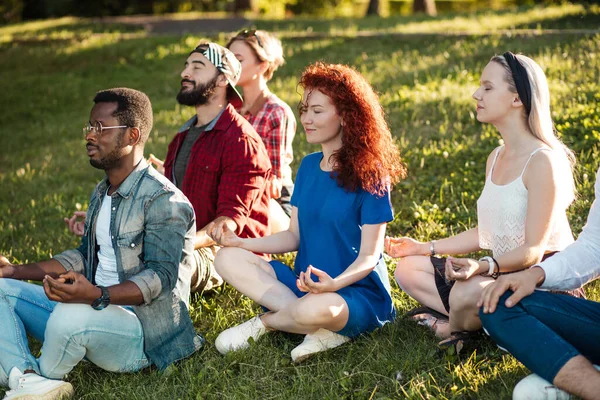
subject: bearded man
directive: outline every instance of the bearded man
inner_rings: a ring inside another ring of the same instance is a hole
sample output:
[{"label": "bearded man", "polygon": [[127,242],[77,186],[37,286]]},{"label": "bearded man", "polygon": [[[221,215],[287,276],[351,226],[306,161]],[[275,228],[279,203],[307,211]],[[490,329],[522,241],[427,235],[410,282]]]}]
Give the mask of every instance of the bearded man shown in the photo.
[{"label": "bearded man", "polygon": [[214,226],[226,226],[240,236],[248,238],[264,236],[270,234],[268,216],[269,195],[267,187],[270,176],[271,165],[267,151],[260,137],[249,122],[235,111],[241,105],[242,99],[235,87],[241,73],[241,64],[229,50],[215,43],[200,43],[188,56],[181,74],[181,88],[176,100],[183,105],[195,107],[197,113],[184,124],[170,144],[164,163],[151,155],[150,160],[186,195],[193,205],[196,216],[198,229],[196,233],[194,254],[196,263],[191,286],[193,293],[208,290],[221,284],[222,280],[215,271],[213,264],[218,247],[206,233]]}]

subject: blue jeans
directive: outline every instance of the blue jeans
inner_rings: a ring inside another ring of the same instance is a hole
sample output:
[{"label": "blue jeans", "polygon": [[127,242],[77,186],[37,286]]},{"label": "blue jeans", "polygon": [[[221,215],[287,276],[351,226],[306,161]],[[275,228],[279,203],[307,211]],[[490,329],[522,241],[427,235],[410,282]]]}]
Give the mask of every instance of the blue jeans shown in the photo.
[{"label": "blue jeans", "polygon": [[503,304],[513,292],[509,291],[501,297],[496,311],[492,314],[485,314],[480,310],[479,315],[485,329],[498,345],[510,352],[529,369],[549,382],[553,382],[557,372],[572,358],[581,354],[594,364],[600,364],[600,303],[561,294],[538,291],[523,299],[514,308],[508,308]]},{"label": "blue jeans", "polygon": [[[11,368],[16,367],[22,371],[33,370],[40,375],[53,379],[61,379],[69,372],[84,358],[106,370],[124,372],[135,371],[150,365],[144,353],[144,337],[140,321],[133,312],[123,307],[111,305],[104,310],[98,311],[85,304],[69,304],[59,303],[49,300],[45,294],[42,286],[16,280],[0,278],[0,385],[6,386]],[[43,343],[40,359],[36,359],[28,349],[27,333]]]}]

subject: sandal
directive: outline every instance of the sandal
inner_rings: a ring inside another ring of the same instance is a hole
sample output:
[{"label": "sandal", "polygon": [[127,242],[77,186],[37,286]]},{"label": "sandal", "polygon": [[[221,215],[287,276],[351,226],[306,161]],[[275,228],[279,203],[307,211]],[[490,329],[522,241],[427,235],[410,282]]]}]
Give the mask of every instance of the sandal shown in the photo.
[{"label": "sandal", "polygon": [[420,325],[425,326],[435,334],[437,334],[438,323],[445,324],[449,323],[449,320],[447,316],[435,310],[425,306],[415,308],[407,312],[405,315],[411,319],[415,321]]},{"label": "sandal", "polygon": [[425,306],[420,306],[422,307],[417,307],[410,310],[405,314],[405,316],[417,321],[425,318],[419,318],[419,316],[426,314],[439,320],[448,321],[449,317],[429,307]]},{"label": "sandal", "polygon": [[456,354],[459,354],[465,344],[472,340],[476,332],[470,331],[453,331],[449,337],[443,340],[438,343],[438,347],[445,350],[451,347],[454,347],[456,351]]}]

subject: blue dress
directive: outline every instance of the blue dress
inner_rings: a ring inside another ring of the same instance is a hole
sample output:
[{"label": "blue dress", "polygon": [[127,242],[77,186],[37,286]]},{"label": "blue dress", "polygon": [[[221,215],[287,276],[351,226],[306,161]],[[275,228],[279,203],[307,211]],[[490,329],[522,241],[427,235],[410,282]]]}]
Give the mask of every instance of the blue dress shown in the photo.
[{"label": "blue dress", "polygon": [[[299,247],[293,270],[277,260],[271,262],[279,280],[291,289],[299,298],[307,294],[298,290],[296,283],[297,276],[311,265],[326,272],[334,278],[346,270],[356,259],[360,250],[362,226],[366,224],[381,224],[393,220],[393,214],[389,192],[382,198],[360,189],[355,192],[349,192],[339,186],[330,173],[322,170],[319,165],[324,153],[319,152],[308,155],[303,160],[296,176],[295,189],[290,203],[298,209],[300,241]],[[336,292],[348,303],[349,318],[345,327],[337,333],[351,337],[373,330],[394,319],[395,312],[390,293],[390,284],[385,263],[380,252],[379,260],[373,271],[365,278]],[[318,279],[313,274],[311,279]]]}]

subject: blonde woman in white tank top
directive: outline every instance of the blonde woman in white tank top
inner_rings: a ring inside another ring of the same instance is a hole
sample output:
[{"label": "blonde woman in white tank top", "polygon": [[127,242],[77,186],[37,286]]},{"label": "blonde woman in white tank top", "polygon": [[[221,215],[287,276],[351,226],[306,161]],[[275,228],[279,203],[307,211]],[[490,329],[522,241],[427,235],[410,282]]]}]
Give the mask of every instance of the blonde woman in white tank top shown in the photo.
[{"label": "blonde woman in white tank top", "polygon": [[[486,162],[486,183],[477,204],[478,226],[455,236],[425,243],[409,238],[386,238],[386,251],[393,257],[400,257],[394,276],[402,289],[425,306],[412,314],[413,318],[432,329],[443,340],[440,344],[455,344],[468,336],[464,331],[475,331],[481,328],[477,304],[484,287],[495,280],[487,274],[516,272],[539,262],[544,256],[563,249],[574,240],[566,216],[566,209],[574,198],[574,185],[572,173],[572,152],[561,143],[555,135],[550,115],[549,94],[545,75],[539,66],[527,57],[506,52],[503,56],[494,56],[482,72],[479,87],[472,96],[476,101],[478,122],[494,124],[505,143],[491,152]],[[480,251],[491,250],[490,257],[479,260],[464,258],[437,258],[433,255],[458,255]]]}]

